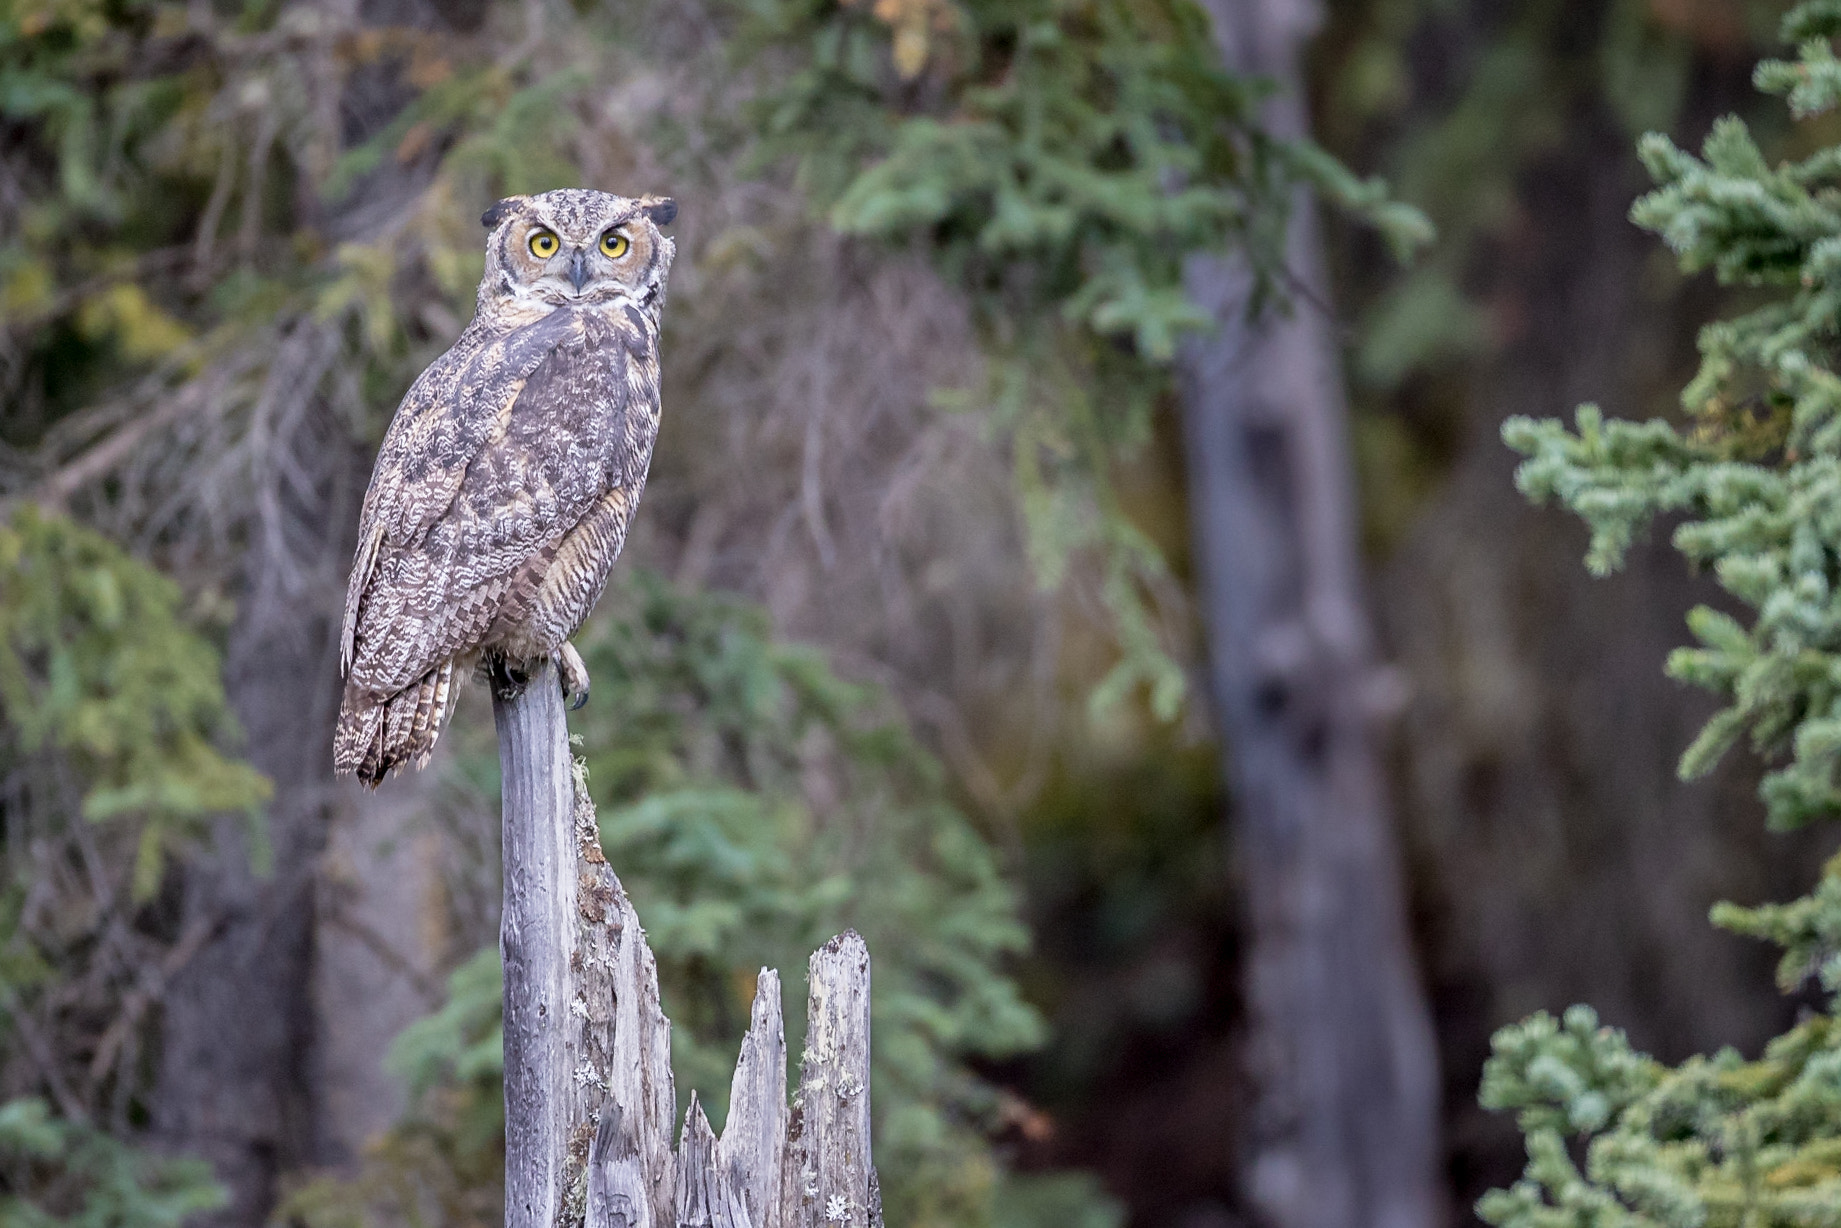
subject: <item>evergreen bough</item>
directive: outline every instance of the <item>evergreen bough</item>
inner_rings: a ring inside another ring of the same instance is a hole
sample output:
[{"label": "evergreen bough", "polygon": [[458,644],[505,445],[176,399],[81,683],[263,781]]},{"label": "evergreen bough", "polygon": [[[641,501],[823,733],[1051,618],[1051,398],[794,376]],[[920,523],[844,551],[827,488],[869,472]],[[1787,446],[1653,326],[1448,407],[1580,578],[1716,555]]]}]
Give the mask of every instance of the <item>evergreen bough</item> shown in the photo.
[{"label": "evergreen bough", "polygon": [[[1688,620],[1699,645],[1672,653],[1668,673],[1719,693],[1727,702],[1681,758],[1683,777],[1702,775],[1742,736],[1773,763],[1760,788],[1771,826],[1786,830],[1841,811],[1841,379],[1835,361],[1841,301],[1841,145],[1772,167],[1743,123],[1729,117],[1716,125],[1697,158],[1656,133],[1643,138],[1640,154],[1659,186],[1635,205],[1633,220],[1663,237],[1689,272],[1711,268],[1722,284],[1745,287],[1753,308],[1701,330],[1699,372],[1682,394],[1687,423],[1607,421],[1593,405],[1580,408],[1573,430],[1556,421],[1509,420],[1503,438],[1526,456],[1517,483],[1533,499],[1556,498],[1587,521],[1592,534],[1587,566],[1601,574],[1619,567],[1635,534],[1663,512],[1681,516],[1673,544],[1752,613],[1747,621],[1702,606]],[[1480,1200],[1481,1217],[1505,1228],[1606,1228],[1627,1225],[1697,1228],[1841,1225],[1841,1024],[1832,999],[1750,1062],[1729,1049],[1670,1068],[1637,1051],[1583,1006],[1557,1020],[1544,1013],[1497,1033],[1483,1078],[1483,1104],[1517,1112],[1530,1158],[1523,1179]],[[1831,995],[1841,990],[1841,857],[1835,858],[1812,893],[1783,906],[1714,908],[1714,923],[1784,947],[1778,981],[1789,992],[1813,977]],[[1783,24],[1797,58],[1761,64],[1754,79],[1762,90],[1784,96],[1798,119],[1827,113],[1841,103],[1841,78],[1832,44],[1841,31],[1841,1],[1820,0],[1795,7]]]},{"label": "evergreen bough", "polygon": [[218,1209],[227,1202],[227,1193],[215,1181],[208,1164],[200,1160],[162,1156],[130,1145],[92,1126],[60,1119],[42,1101],[26,1097],[0,1104],[0,1223],[12,1228],[179,1228],[197,1213]]}]

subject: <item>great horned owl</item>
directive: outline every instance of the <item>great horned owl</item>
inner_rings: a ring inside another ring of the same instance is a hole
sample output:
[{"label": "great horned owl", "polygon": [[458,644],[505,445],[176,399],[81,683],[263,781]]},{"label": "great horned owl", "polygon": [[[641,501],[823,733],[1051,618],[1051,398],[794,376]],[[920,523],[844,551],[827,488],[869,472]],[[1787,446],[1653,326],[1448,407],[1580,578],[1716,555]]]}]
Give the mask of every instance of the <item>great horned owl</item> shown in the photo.
[{"label": "great horned owl", "polygon": [[460,682],[477,663],[511,671],[551,657],[578,705],[589,680],[569,640],[599,598],[643,488],[659,422],[658,329],[675,243],[660,232],[677,214],[673,200],[562,190],[502,200],[481,218],[490,233],[475,317],[453,346],[417,378],[394,415],[367,491],[345,606],[341,660],[346,682],[334,744],[335,768],[372,786],[405,764],[426,765]]}]

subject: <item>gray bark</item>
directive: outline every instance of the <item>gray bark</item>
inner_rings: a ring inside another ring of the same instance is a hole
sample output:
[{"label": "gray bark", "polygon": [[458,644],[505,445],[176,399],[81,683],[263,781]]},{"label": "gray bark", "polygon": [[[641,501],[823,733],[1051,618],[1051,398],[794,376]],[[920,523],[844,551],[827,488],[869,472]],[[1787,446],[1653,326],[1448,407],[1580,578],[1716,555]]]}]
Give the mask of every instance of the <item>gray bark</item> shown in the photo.
[{"label": "gray bark", "polygon": [[869,1101],[869,960],[865,944],[853,931],[833,939],[811,957],[807,1048],[798,1098],[788,1111],[785,1042],[778,973],[763,968],[732,1085],[728,1123],[717,1140],[694,1094],[675,1155],[670,1140],[676,1114],[668,1021],[661,1010],[656,965],[633,907],[601,851],[593,805],[569,751],[561,693],[553,667],[545,664],[518,696],[494,700],[503,775],[505,891],[501,942],[505,972],[506,1228],[585,1225],[589,1228],[882,1228],[879,1197],[871,1159]]},{"label": "gray bark", "polygon": [[869,1086],[869,955],[861,937],[849,931],[825,944],[810,960],[807,1030],[801,1085],[791,1113],[783,1183],[782,1223],[787,1226],[845,1225],[849,1228],[881,1228],[880,1202],[871,1157]]},{"label": "gray bark", "polygon": [[407,1087],[384,1070],[384,1059],[395,1037],[444,1001],[443,970],[484,943],[484,931],[497,931],[497,852],[490,859],[494,896],[490,909],[468,909],[469,901],[451,896],[453,853],[437,829],[438,779],[432,772],[401,776],[376,794],[348,787],[341,810],[334,815],[315,878],[313,962],[314,1042],[321,1162],[343,1167],[362,1157],[369,1142],[398,1122],[408,1104]]},{"label": "gray bark", "polygon": [[779,1203],[785,1160],[785,1140],[788,1124],[786,1050],[778,971],[763,969],[758,980],[749,1029],[740,1052],[731,1091],[728,1119],[718,1147],[717,1162],[741,1193],[750,1222],[757,1228],[776,1228],[783,1220]]},{"label": "gray bark", "polygon": [[[1389,677],[1378,668],[1360,590],[1353,480],[1340,375],[1328,322],[1307,302],[1248,318],[1251,277],[1243,263],[1212,257],[1192,260],[1185,277],[1192,297],[1220,323],[1212,334],[1185,347],[1180,368],[1194,541],[1210,650],[1210,680],[1225,736],[1251,931],[1247,993],[1255,1106],[1244,1158],[1248,1193],[1261,1217],[1284,1228],[1423,1228],[1439,1218],[1436,1063],[1429,1017],[1416,977],[1400,870],[1372,726]],[[1307,132],[1296,58],[1315,16],[1301,0],[1212,1],[1208,7],[1229,66],[1275,78],[1282,87],[1264,119],[1279,136]],[[1322,301],[1325,284],[1312,201],[1299,191],[1287,240],[1287,263],[1304,299]]]},{"label": "gray bark", "polygon": [[564,1199],[571,1132],[581,1119],[576,1091],[582,1038],[570,1011],[577,893],[574,786],[562,697],[553,666],[547,663],[531,673],[529,686],[514,700],[494,699],[502,772],[503,903],[500,946],[504,970],[504,1077],[506,1116],[506,1228],[550,1228]]}]

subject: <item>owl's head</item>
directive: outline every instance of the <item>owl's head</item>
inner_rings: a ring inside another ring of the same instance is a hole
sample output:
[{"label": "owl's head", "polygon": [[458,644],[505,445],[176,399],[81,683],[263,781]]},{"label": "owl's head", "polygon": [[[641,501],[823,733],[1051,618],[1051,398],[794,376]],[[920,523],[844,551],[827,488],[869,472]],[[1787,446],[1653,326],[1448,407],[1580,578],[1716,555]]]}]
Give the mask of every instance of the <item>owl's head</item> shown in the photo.
[{"label": "owl's head", "polygon": [[486,267],[479,294],[480,311],[544,314],[559,307],[629,303],[653,315],[662,305],[666,281],[676,244],[660,230],[676,217],[677,207],[672,199],[651,196],[631,198],[585,189],[564,189],[500,200],[480,219],[489,231]]}]

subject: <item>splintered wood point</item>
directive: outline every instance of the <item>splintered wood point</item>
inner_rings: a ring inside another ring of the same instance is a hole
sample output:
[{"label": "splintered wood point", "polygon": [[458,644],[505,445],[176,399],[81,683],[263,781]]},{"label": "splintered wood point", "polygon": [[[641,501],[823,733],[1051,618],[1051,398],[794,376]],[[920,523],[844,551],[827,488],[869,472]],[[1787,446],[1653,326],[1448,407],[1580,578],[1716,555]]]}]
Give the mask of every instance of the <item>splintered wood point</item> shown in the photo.
[{"label": "splintered wood point", "polygon": [[800,1087],[792,1111],[782,1195],[783,1224],[832,1228],[871,1228],[881,1220],[870,1150],[869,1071],[870,990],[868,949],[856,931],[848,931],[828,942],[810,957],[807,1032]]},{"label": "splintered wood point", "polygon": [[779,974],[765,967],[759,973],[748,1032],[743,1040],[732,1082],[727,1122],[716,1152],[716,1164],[739,1193],[752,1228],[780,1228],[782,1221],[780,1202],[788,1117],[786,1048]]},{"label": "splintered wood point", "polygon": [[718,1140],[694,1092],[675,1152],[676,1091],[670,1064],[670,1024],[660,1005],[657,966],[631,902],[603,853],[584,772],[570,755],[560,689],[553,669],[545,664],[519,696],[494,699],[504,785],[505,894],[501,941],[505,970],[506,1228],[882,1228],[879,1190],[870,1150],[870,964],[867,947],[853,930],[832,939],[810,958],[806,1053],[796,1100],[789,1108],[786,1041],[779,974],[762,968],[733,1079],[726,1127]]}]

